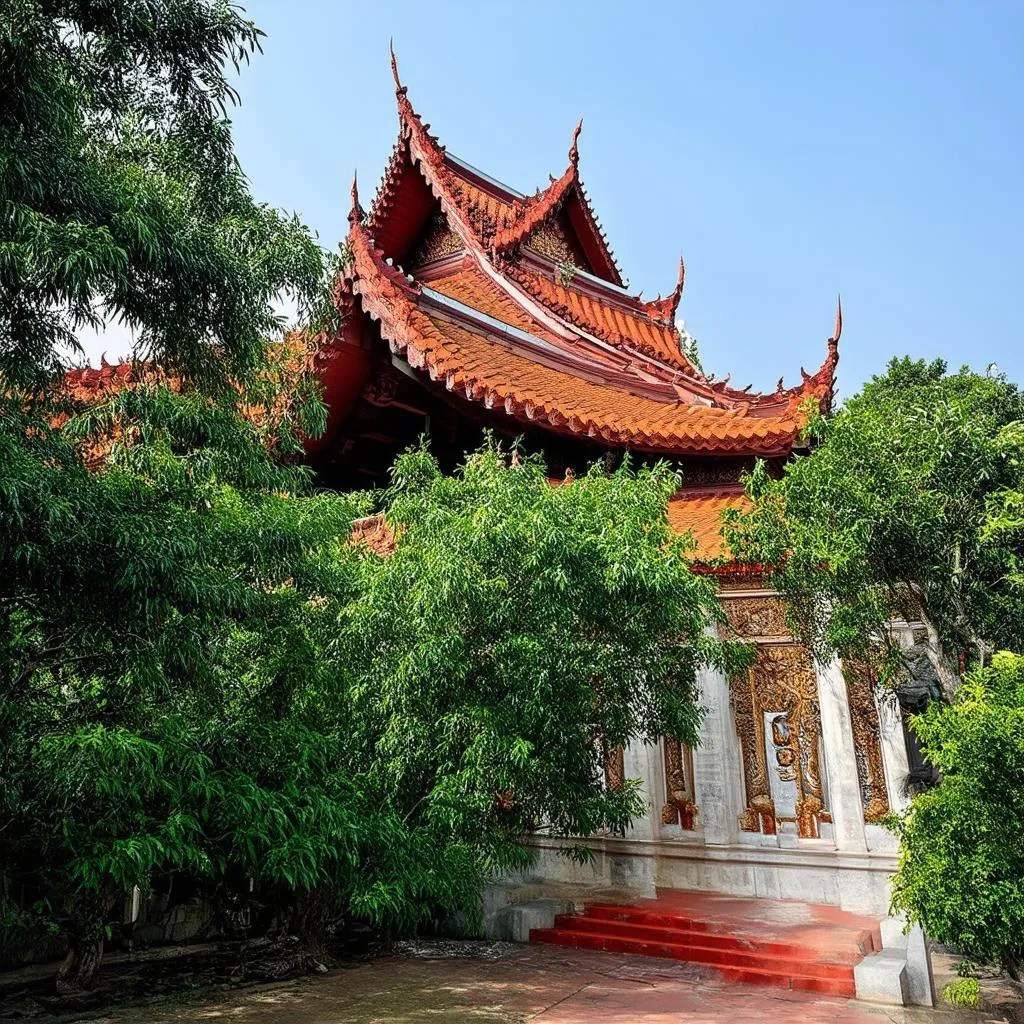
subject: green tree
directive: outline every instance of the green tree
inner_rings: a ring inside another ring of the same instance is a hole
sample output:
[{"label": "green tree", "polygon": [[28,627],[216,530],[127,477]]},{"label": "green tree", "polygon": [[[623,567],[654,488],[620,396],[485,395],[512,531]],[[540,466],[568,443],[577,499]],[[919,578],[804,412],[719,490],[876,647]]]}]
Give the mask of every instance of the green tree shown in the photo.
[{"label": "green tree", "polygon": [[999,960],[1015,972],[1024,958],[1024,657],[998,651],[988,667],[968,673],[952,704],[937,701],[911,721],[929,760],[941,770],[939,786],[916,797],[908,816],[897,825],[901,841],[901,862],[893,883],[893,905],[922,926],[933,939],[954,945],[966,955],[982,962]]},{"label": "green tree", "polygon": [[[325,414],[303,350],[267,343],[280,326],[270,303],[284,290],[319,317],[326,261],[301,223],[254,201],[234,157],[223,106],[234,98],[224,69],[245,60],[259,41],[257,29],[221,0],[113,0],[101,4],[0,0],[0,874],[0,944],[22,944],[34,929],[49,928],[68,942],[57,985],[70,992],[92,983],[109,911],[126,890],[171,872],[188,872],[211,892],[257,890],[312,933],[346,912],[400,928],[476,902],[486,872],[526,860],[523,832],[543,827],[560,836],[622,826],[639,807],[635,787],[606,790],[602,770],[608,752],[633,737],[695,736],[695,673],[700,663],[737,663],[743,653],[704,632],[719,613],[710,584],[687,570],[684,545],[667,526],[664,504],[676,481],[666,472],[594,474],[553,489],[535,460],[506,468],[489,448],[449,480],[423,451],[403,458],[382,507],[398,538],[394,554],[383,559],[350,542],[350,523],[378,498],[317,493],[299,461],[303,437],[322,429]],[[100,318],[121,318],[135,330],[145,362],[119,390],[90,392],[64,380],[77,329]]]},{"label": "green tree", "polygon": [[367,767],[382,796],[405,820],[434,830],[455,847],[469,850],[480,872],[522,866],[530,854],[521,837],[534,831],[567,838],[623,828],[642,808],[636,782],[605,786],[605,762],[630,741],[673,735],[695,745],[699,715],[696,675],[700,665],[716,664],[733,671],[744,662],[746,648],[722,642],[706,627],[722,618],[712,582],[690,570],[686,542],[668,524],[666,506],[679,481],[665,466],[635,472],[627,465],[610,475],[601,467],[559,487],[548,484],[542,459],[508,456],[490,444],[470,457],[453,476],[444,476],[426,449],[413,450],[398,459],[383,514],[395,537],[395,550],[385,558],[368,555],[361,560],[358,598],[342,610],[344,627],[323,640],[337,694],[324,700],[324,708],[344,708],[356,725],[352,755]]},{"label": "green tree", "polygon": [[982,376],[965,369],[951,375],[940,360],[930,364],[903,359],[891,362],[885,375],[874,378],[832,418],[815,417],[810,428],[811,451],[790,461],[776,479],[761,465],[747,483],[755,507],[748,515],[732,514],[727,530],[737,556],[770,565],[770,581],[786,598],[794,625],[822,657],[837,653],[865,658],[889,640],[886,623],[897,618],[923,622],[928,632],[926,651],[948,700],[955,693],[959,654],[983,655],[996,647],[1021,648],[1024,643],[1019,587],[1012,574],[1015,556],[1006,531],[985,525],[997,501],[1020,482],[1020,462],[1013,457],[1007,440],[1024,414],[1021,391],[1003,377]]},{"label": "green tree", "polygon": [[0,371],[7,382],[35,388],[62,372],[67,354],[76,350],[78,328],[118,319],[137,332],[141,357],[158,359],[177,375],[212,383],[233,377],[241,379],[262,360],[263,342],[281,329],[268,300],[290,291],[305,307],[316,303],[321,293],[322,253],[298,220],[255,201],[235,157],[225,108],[236,96],[224,70],[247,60],[259,43],[259,30],[226,0],[118,0],[88,4],[65,0],[4,0],[0,5]]},{"label": "green tree", "polygon": [[[66,990],[88,984],[99,956],[105,914],[124,887],[148,885],[155,872],[186,869],[213,879],[248,873],[294,888],[324,879],[330,859],[352,853],[340,830],[358,797],[298,722],[262,717],[250,706],[262,696],[226,658],[249,635],[255,675],[283,690],[293,684],[301,659],[301,610],[313,573],[322,575],[354,511],[351,501],[311,496],[308,474],[288,464],[301,452],[301,435],[321,429],[325,413],[300,353],[266,344],[282,327],[271,302],[289,292],[312,313],[324,294],[324,255],[300,222],[253,200],[234,155],[224,108],[235,96],[224,71],[249,58],[260,34],[232,5],[216,0],[119,0],[98,4],[2,0],[0,14],[0,863],[5,943],[41,923],[65,935],[71,951],[58,980]],[[133,386],[114,395],[65,387],[64,374],[81,326],[119,318],[135,331],[146,368],[135,367]],[[320,838],[319,859],[302,847],[297,835]]]}]

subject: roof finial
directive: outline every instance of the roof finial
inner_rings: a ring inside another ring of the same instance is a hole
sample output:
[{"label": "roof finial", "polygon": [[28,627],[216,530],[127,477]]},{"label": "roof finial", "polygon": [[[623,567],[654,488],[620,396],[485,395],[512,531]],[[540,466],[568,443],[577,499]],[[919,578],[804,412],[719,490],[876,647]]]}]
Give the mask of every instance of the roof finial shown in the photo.
[{"label": "roof finial", "polygon": [[680,255],[677,282],[673,295],[676,307],[677,307],[683,293],[685,280],[685,264],[682,252]]},{"label": "roof finial", "polygon": [[403,96],[407,90],[400,80],[395,52],[393,45],[393,38],[389,40],[390,59],[392,72],[396,88],[396,93]]},{"label": "roof finial", "polygon": [[578,139],[583,127],[583,119],[581,118],[574,129],[572,143],[569,152],[569,160],[573,167],[577,167],[579,158],[578,145]]},{"label": "roof finial", "polygon": [[357,172],[354,172],[351,188],[351,204],[350,211],[348,215],[348,222],[353,227],[363,219],[363,211],[360,204],[358,192]]},{"label": "roof finial", "polygon": [[829,339],[831,345],[837,345],[841,336],[843,323],[842,318],[841,295],[837,299],[837,308],[835,325],[833,337]]}]

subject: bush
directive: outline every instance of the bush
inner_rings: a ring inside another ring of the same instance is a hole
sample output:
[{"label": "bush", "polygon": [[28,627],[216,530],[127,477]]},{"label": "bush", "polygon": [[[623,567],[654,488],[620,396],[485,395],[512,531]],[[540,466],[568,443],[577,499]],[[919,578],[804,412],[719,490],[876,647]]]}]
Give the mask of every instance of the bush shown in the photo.
[{"label": "bush", "polygon": [[1024,954],[1024,657],[1003,652],[995,654],[989,667],[969,672],[952,705],[936,702],[911,721],[928,759],[941,771],[939,786],[916,797],[907,816],[895,825],[902,845],[900,866],[893,883],[893,909],[905,911],[936,940],[956,946],[964,955],[979,961],[1000,961],[1012,970]]},{"label": "bush", "polygon": [[980,985],[978,980],[974,978],[962,978],[948,983],[943,990],[943,1000],[954,1007],[976,1009],[980,1003]]}]

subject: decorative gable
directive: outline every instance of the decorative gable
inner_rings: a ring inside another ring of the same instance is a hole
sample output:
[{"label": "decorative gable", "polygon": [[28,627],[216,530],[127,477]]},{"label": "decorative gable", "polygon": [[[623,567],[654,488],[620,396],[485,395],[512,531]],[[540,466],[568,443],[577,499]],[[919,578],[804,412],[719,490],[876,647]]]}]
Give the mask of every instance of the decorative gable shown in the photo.
[{"label": "decorative gable", "polygon": [[463,251],[464,247],[460,238],[451,228],[444,214],[439,208],[428,222],[421,240],[417,246],[409,263],[411,267],[419,267],[457,254]]},{"label": "decorative gable", "polygon": [[558,217],[545,222],[532,232],[524,244],[534,252],[558,265],[570,264],[580,269],[590,271],[590,266],[578,245],[574,241]]}]

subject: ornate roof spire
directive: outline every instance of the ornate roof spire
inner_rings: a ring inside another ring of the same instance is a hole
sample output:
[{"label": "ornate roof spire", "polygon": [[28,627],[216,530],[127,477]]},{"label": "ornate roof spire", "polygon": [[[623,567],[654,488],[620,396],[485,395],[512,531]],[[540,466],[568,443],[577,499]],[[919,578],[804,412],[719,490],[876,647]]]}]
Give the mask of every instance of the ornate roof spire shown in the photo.
[{"label": "ornate roof spire", "polygon": [[351,188],[351,204],[348,216],[348,221],[351,227],[361,222],[364,216],[364,212],[360,204],[358,192],[357,172],[354,172]]},{"label": "ornate roof spire", "polygon": [[568,154],[570,162],[573,168],[577,168],[579,159],[578,143],[578,139],[582,130],[583,124],[583,119],[581,118],[575,127],[573,134],[572,143]]},{"label": "ornate roof spire", "polygon": [[676,285],[673,291],[665,298],[659,297],[644,304],[649,315],[656,319],[667,322],[673,321],[683,292],[685,281],[685,262],[681,253]]},{"label": "ornate roof spire", "polygon": [[829,340],[830,346],[837,345],[840,339],[843,325],[842,320],[841,295],[837,299],[837,306],[835,326],[833,336]]},{"label": "ornate roof spire", "polygon": [[393,39],[389,39],[389,44],[391,68],[396,88],[396,94],[404,96],[407,92],[407,88],[402,83],[399,76],[397,61],[393,45]]},{"label": "ornate roof spire", "polygon": [[683,255],[681,252],[679,262],[679,266],[676,286],[672,294],[675,306],[677,306],[682,296],[685,282],[685,264]]}]

